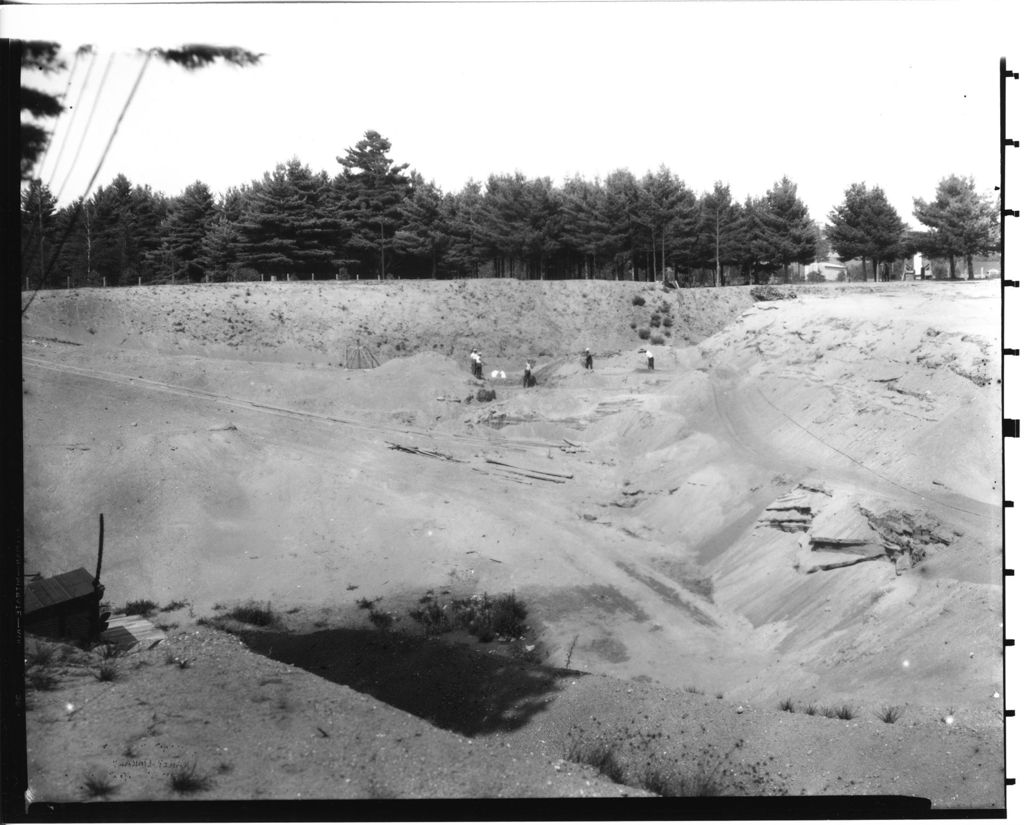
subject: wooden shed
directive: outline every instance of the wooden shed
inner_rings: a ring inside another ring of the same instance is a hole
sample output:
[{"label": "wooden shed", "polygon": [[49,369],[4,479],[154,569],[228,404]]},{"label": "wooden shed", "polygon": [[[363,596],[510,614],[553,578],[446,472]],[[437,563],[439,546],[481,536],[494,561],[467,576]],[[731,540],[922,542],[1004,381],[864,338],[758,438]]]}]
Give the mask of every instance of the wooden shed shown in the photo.
[{"label": "wooden shed", "polygon": [[49,637],[88,640],[97,638],[102,629],[100,607],[104,588],[94,576],[82,567],[53,577],[35,579],[25,585],[24,627],[27,632]]}]

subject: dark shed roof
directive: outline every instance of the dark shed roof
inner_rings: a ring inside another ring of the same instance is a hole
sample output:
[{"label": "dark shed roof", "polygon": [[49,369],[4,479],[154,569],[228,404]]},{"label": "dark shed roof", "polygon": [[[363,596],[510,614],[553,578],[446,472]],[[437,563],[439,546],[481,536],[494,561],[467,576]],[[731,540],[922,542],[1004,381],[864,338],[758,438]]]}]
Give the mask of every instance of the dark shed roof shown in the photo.
[{"label": "dark shed roof", "polygon": [[93,575],[83,568],[78,569],[52,577],[29,582],[25,589],[25,615],[61,603],[71,601],[87,596],[94,596]]}]

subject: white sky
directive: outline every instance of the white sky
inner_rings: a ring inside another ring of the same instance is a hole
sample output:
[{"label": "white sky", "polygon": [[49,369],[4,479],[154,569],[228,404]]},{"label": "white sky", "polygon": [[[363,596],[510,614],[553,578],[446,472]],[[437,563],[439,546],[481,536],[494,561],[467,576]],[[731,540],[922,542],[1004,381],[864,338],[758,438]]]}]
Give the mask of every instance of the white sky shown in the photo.
[{"label": "white sky", "polygon": [[[699,194],[722,178],[738,200],[762,193],[784,174],[793,179],[815,218],[822,221],[853,181],[880,185],[908,223],[915,196],[931,198],[940,177],[951,173],[974,176],[980,191],[993,192],[999,173],[998,59],[1006,56],[1010,69],[1024,70],[1020,3],[1000,0],[879,2],[769,2],[302,5],[293,3],[141,6],[77,4],[0,7],[0,36],[56,40],[69,50],[89,42],[100,48],[77,118],[62,117],[41,177],[65,203],[84,192],[142,62],[133,49],[196,42],[239,46],[266,54],[260,67],[241,69],[221,65],[191,74],[177,66],[151,63],[96,183],[104,186],[118,173],[174,196],[198,178],[216,192],[250,181],[293,156],[332,175],[341,170],[335,159],[373,128],[392,140],[392,155],[450,192],[492,173],[520,171],[531,177],[602,176],[622,166],[639,175],[664,163]],[[76,105],[86,71],[81,63],[66,101]],[[111,53],[117,54],[98,106],[93,99]],[[94,119],[74,169],[70,166],[92,106]],[[1022,137],[1021,118],[1010,108],[1009,135]],[[68,74],[47,83],[63,92]]]}]

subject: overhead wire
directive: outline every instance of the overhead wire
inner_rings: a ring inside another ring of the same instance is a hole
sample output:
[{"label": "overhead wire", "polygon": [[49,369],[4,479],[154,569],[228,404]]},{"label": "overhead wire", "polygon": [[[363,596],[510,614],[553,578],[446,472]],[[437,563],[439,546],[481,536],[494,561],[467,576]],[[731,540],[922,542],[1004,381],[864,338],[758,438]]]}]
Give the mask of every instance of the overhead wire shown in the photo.
[{"label": "overhead wire", "polygon": [[[45,144],[40,158],[35,167],[38,172],[36,179],[42,181],[43,175],[43,170],[51,148],[53,144],[53,140],[60,125],[62,116],[67,109],[64,105],[73,83],[79,63],[79,58],[85,49],[91,50],[91,46],[76,50],[74,59],[64,91],[60,98],[61,108],[55,118],[53,129],[48,132]],[[27,270],[29,265],[34,262],[34,252],[37,229],[37,225],[33,223],[28,239],[24,244],[25,249],[33,250],[33,258],[23,268]],[[61,146],[61,153],[75,116],[73,111],[72,120],[64,134]],[[88,72],[85,80],[88,81]],[[46,183],[47,189],[50,183]]]},{"label": "overhead wire", "polygon": [[[67,122],[67,126],[63,133],[60,145],[47,184],[48,188],[51,184],[53,177],[58,166],[69,136],[73,128],[77,113],[81,106],[81,101],[88,83],[96,57],[96,52],[89,47],[91,57],[82,86],[75,104],[71,109],[71,114]],[[43,155],[38,165],[38,178],[42,179],[44,170],[54,138],[61,124],[61,116],[68,110],[65,104],[58,115],[48,139]],[[66,104],[67,100],[78,66],[82,50],[78,49],[76,53],[72,68],[65,91],[61,98],[62,103]]]},{"label": "overhead wire", "polygon": [[134,98],[153,55],[153,50],[148,50],[138,74],[118,117],[104,150],[84,192],[75,203],[75,208],[51,258],[40,283],[31,292],[27,301],[22,309],[22,316],[27,312],[42,286],[48,279],[51,271],[58,258],[69,235],[76,227],[85,202],[101,170],[124,117]]},{"label": "overhead wire", "polygon": [[56,198],[58,201],[63,192],[72,173],[75,168],[85,142],[85,137],[88,133],[108,76],[116,55],[113,52],[109,57],[95,97],[79,143],[72,161],[57,193]]}]

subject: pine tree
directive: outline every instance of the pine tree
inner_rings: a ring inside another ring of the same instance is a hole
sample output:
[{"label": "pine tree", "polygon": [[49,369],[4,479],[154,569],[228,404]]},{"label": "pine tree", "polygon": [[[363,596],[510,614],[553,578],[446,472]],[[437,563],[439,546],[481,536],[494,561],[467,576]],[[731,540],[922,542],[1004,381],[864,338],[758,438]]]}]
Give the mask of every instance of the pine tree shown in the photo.
[{"label": "pine tree", "polygon": [[401,223],[400,203],[411,193],[410,180],[404,173],[409,164],[396,164],[386,155],[391,149],[391,143],[377,132],[372,130],[366,132],[364,138],[336,159],[344,168],[344,184],[334,187],[339,198],[340,217],[351,226],[350,247],[367,254],[366,263],[374,262],[378,277],[382,279],[387,275],[394,248],[394,236]]},{"label": "pine tree", "polygon": [[395,246],[398,251],[422,260],[429,260],[430,278],[437,278],[438,266],[450,242],[451,235],[443,207],[443,195],[434,183],[427,183],[414,171],[411,176],[412,191],[399,207],[402,225],[395,235]]},{"label": "pine tree", "polygon": [[906,229],[896,210],[889,204],[883,191],[878,186],[869,190],[864,182],[850,185],[845,193],[844,202],[830,212],[825,233],[832,247],[843,261],[860,258],[866,273],[866,262],[869,258],[874,264],[875,281],[878,281],[878,263],[895,261],[902,251],[902,242]]},{"label": "pine tree", "polygon": [[712,192],[703,194],[699,203],[699,218],[698,239],[696,255],[702,264],[713,268],[715,272],[715,285],[720,286],[724,284],[723,265],[738,262],[739,256],[739,235],[742,227],[741,210],[738,204],[734,203],[729,186],[717,180]]},{"label": "pine tree", "polygon": [[308,168],[294,158],[286,164],[279,164],[273,172],[265,173],[262,181],[254,182],[245,198],[242,213],[235,226],[243,242],[237,248],[236,262],[266,275],[325,274],[333,269],[335,255],[333,243],[336,238],[337,222],[329,195],[330,183],[324,173],[313,175]]},{"label": "pine tree", "polygon": [[46,274],[54,253],[56,200],[46,185],[37,179],[32,180],[21,196],[21,211],[22,269],[29,284],[35,283],[40,288],[51,286],[46,280]]},{"label": "pine tree", "polygon": [[187,187],[181,195],[172,202],[168,216],[162,228],[164,247],[170,258],[171,279],[183,277],[187,282],[201,282],[205,273],[202,242],[208,231],[216,213],[212,195],[205,183],[197,181]]},{"label": "pine tree", "polygon": [[480,223],[482,214],[483,200],[480,184],[470,179],[459,193],[445,196],[443,204],[445,219],[451,235],[445,257],[446,263],[455,271],[464,275],[479,277],[480,266],[487,258]]},{"label": "pine tree", "polygon": [[930,203],[915,197],[914,216],[928,228],[927,232],[917,235],[920,250],[930,255],[943,255],[949,260],[950,277],[955,277],[955,260],[957,256],[965,256],[969,280],[973,278],[973,256],[993,251],[998,245],[998,218],[997,211],[989,198],[980,196],[976,191],[973,178],[965,178],[952,175],[943,179],[937,187],[935,200]]},{"label": "pine tree", "polygon": [[789,264],[794,263],[811,263],[815,256],[817,233],[806,206],[797,196],[795,183],[784,177],[768,191],[755,214],[756,230],[755,247],[761,260],[777,268],[782,267],[784,280],[788,282]]}]

